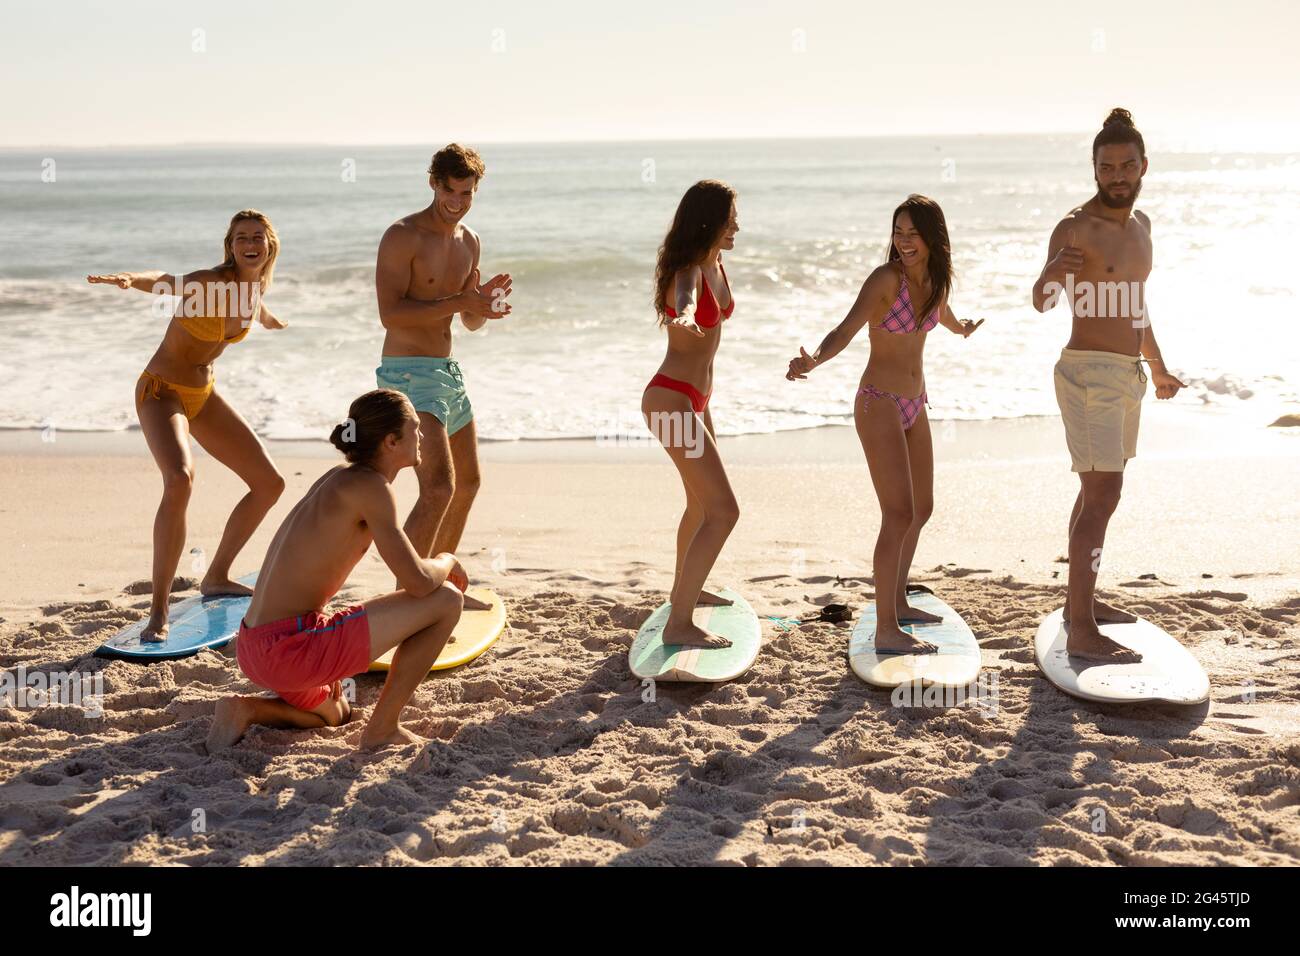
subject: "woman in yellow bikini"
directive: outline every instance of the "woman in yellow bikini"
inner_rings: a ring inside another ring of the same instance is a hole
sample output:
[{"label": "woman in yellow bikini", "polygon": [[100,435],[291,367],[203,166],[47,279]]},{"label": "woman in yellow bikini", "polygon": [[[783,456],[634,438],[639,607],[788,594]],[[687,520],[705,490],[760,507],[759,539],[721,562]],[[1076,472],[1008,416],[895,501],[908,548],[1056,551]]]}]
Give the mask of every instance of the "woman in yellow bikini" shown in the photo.
[{"label": "woman in yellow bikini", "polygon": [[263,213],[249,209],[234,215],[224,240],[224,261],[216,267],[181,276],[150,272],[87,276],[89,282],[181,297],[162,341],[136,384],[136,408],[142,430],[163,478],[163,496],[154,522],[151,613],[142,640],[159,642],[166,638],[170,591],[186,539],[186,510],[193,485],[194,468],[189,440],[191,434],[212,457],[233,470],[250,489],[231,512],[218,548],[199,585],[203,595],[252,593],[249,588],[230,579],[233,560],[282,493],[285,484],[262,443],[243,418],[216,392],[213,364],[227,346],[243,340],[255,319],[271,330],[285,327],[260,300],[270,285],[280,242],[271,223]]}]

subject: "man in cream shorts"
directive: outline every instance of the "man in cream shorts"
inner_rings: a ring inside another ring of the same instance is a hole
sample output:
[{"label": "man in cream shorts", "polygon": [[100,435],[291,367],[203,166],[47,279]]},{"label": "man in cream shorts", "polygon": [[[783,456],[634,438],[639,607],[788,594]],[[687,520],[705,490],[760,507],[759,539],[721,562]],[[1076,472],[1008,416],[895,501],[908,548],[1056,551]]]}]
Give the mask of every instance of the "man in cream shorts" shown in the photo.
[{"label": "man in cream shorts", "polygon": [[1135,458],[1142,401],[1147,389],[1148,378],[1138,358],[1114,352],[1067,348],[1063,349],[1054,371],[1054,383],[1074,472],[1123,472],[1127,459]]},{"label": "man in cream shorts", "polygon": [[1069,525],[1069,580],[1064,615],[1068,631],[1067,649],[1072,657],[1104,663],[1133,663],[1142,658],[1102,634],[1098,623],[1135,621],[1135,616],[1095,598],[1096,579],[1108,524],[1119,503],[1126,463],[1136,455],[1141,406],[1150,379],[1158,399],[1171,399],[1183,385],[1165,366],[1146,307],[1145,286],[1152,266],[1152,232],[1149,217],[1134,208],[1148,166],[1143,140],[1127,110],[1113,109],[1093,141],[1093,163],[1097,194],[1058,222],[1049,241],[1047,263],[1033,289],[1034,308],[1042,313],[1051,309],[1064,292],[1072,311],[1072,334],[1054,370],[1055,387],[1073,469],[1081,481]]}]

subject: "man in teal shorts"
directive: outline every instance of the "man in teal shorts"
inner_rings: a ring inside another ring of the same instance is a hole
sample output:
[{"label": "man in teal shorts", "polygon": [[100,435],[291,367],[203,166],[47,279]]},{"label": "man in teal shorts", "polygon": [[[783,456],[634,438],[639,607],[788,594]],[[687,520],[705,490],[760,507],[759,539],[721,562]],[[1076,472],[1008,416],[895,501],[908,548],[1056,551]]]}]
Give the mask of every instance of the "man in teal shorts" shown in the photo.
[{"label": "man in teal shorts", "polygon": [[[380,367],[376,371],[378,386],[404,392],[417,409],[435,417],[445,430],[448,442],[464,428],[473,424],[473,414],[459,363],[449,357],[416,356],[410,357],[382,355]],[[460,478],[460,468],[456,472]]]},{"label": "man in teal shorts", "polygon": [[474,232],[460,223],[470,208],[486,167],[474,150],[453,143],[434,154],[428,173],[434,200],[424,209],[398,220],[386,230],[379,247],[376,274],[379,315],[386,332],[377,379],[378,386],[404,392],[416,410],[422,435],[420,461],[416,468],[420,495],[403,528],[422,559],[441,552],[456,553],[480,481],[476,429],[460,366],[452,357],[452,321],[458,312],[468,332],[510,314],[511,277],[504,273],[480,284],[480,240]]}]

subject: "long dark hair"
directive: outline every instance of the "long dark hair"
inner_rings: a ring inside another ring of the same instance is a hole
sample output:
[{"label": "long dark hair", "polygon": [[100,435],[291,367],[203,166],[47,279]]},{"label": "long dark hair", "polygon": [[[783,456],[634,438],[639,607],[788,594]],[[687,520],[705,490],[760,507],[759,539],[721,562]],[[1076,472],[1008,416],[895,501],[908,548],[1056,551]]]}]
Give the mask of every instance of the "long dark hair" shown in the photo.
[{"label": "long dark hair", "polygon": [[683,269],[702,264],[727,226],[736,193],[732,187],[720,180],[701,180],[689,188],[680,201],[668,232],[659,248],[656,268],[654,306],[660,325],[667,321],[668,294],[677,273]]},{"label": "long dark hair", "polygon": [[376,389],[361,395],[350,404],[347,420],[335,425],[329,437],[330,442],[353,464],[370,464],[388,435],[399,435],[407,422],[415,418],[414,409],[406,396],[396,390]]},{"label": "long dark hair", "polygon": [[951,290],[953,279],[950,243],[944,215],[939,205],[933,200],[918,194],[912,194],[895,209],[891,222],[891,232],[888,258],[890,262],[902,260],[893,238],[893,231],[902,212],[908,212],[915,227],[928,249],[928,271],[931,281],[931,291],[922,308],[915,313],[916,330],[920,330],[926,319]]}]

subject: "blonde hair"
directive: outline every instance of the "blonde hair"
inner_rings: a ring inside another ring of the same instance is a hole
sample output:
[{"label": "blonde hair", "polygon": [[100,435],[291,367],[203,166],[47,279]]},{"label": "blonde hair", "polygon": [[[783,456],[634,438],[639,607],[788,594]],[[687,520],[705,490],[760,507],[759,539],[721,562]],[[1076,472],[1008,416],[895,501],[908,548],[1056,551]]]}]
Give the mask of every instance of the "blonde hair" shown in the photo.
[{"label": "blonde hair", "polygon": [[255,209],[245,209],[236,213],[232,218],[224,240],[224,260],[220,268],[234,268],[235,258],[233,252],[233,238],[237,224],[244,221],[255,221],[262,225],[265,231],[269,248],[269,255],[260,277],[262,292],[270,289],[273,273],[280,246],[277,233],[269,219],[265,214]]}]

